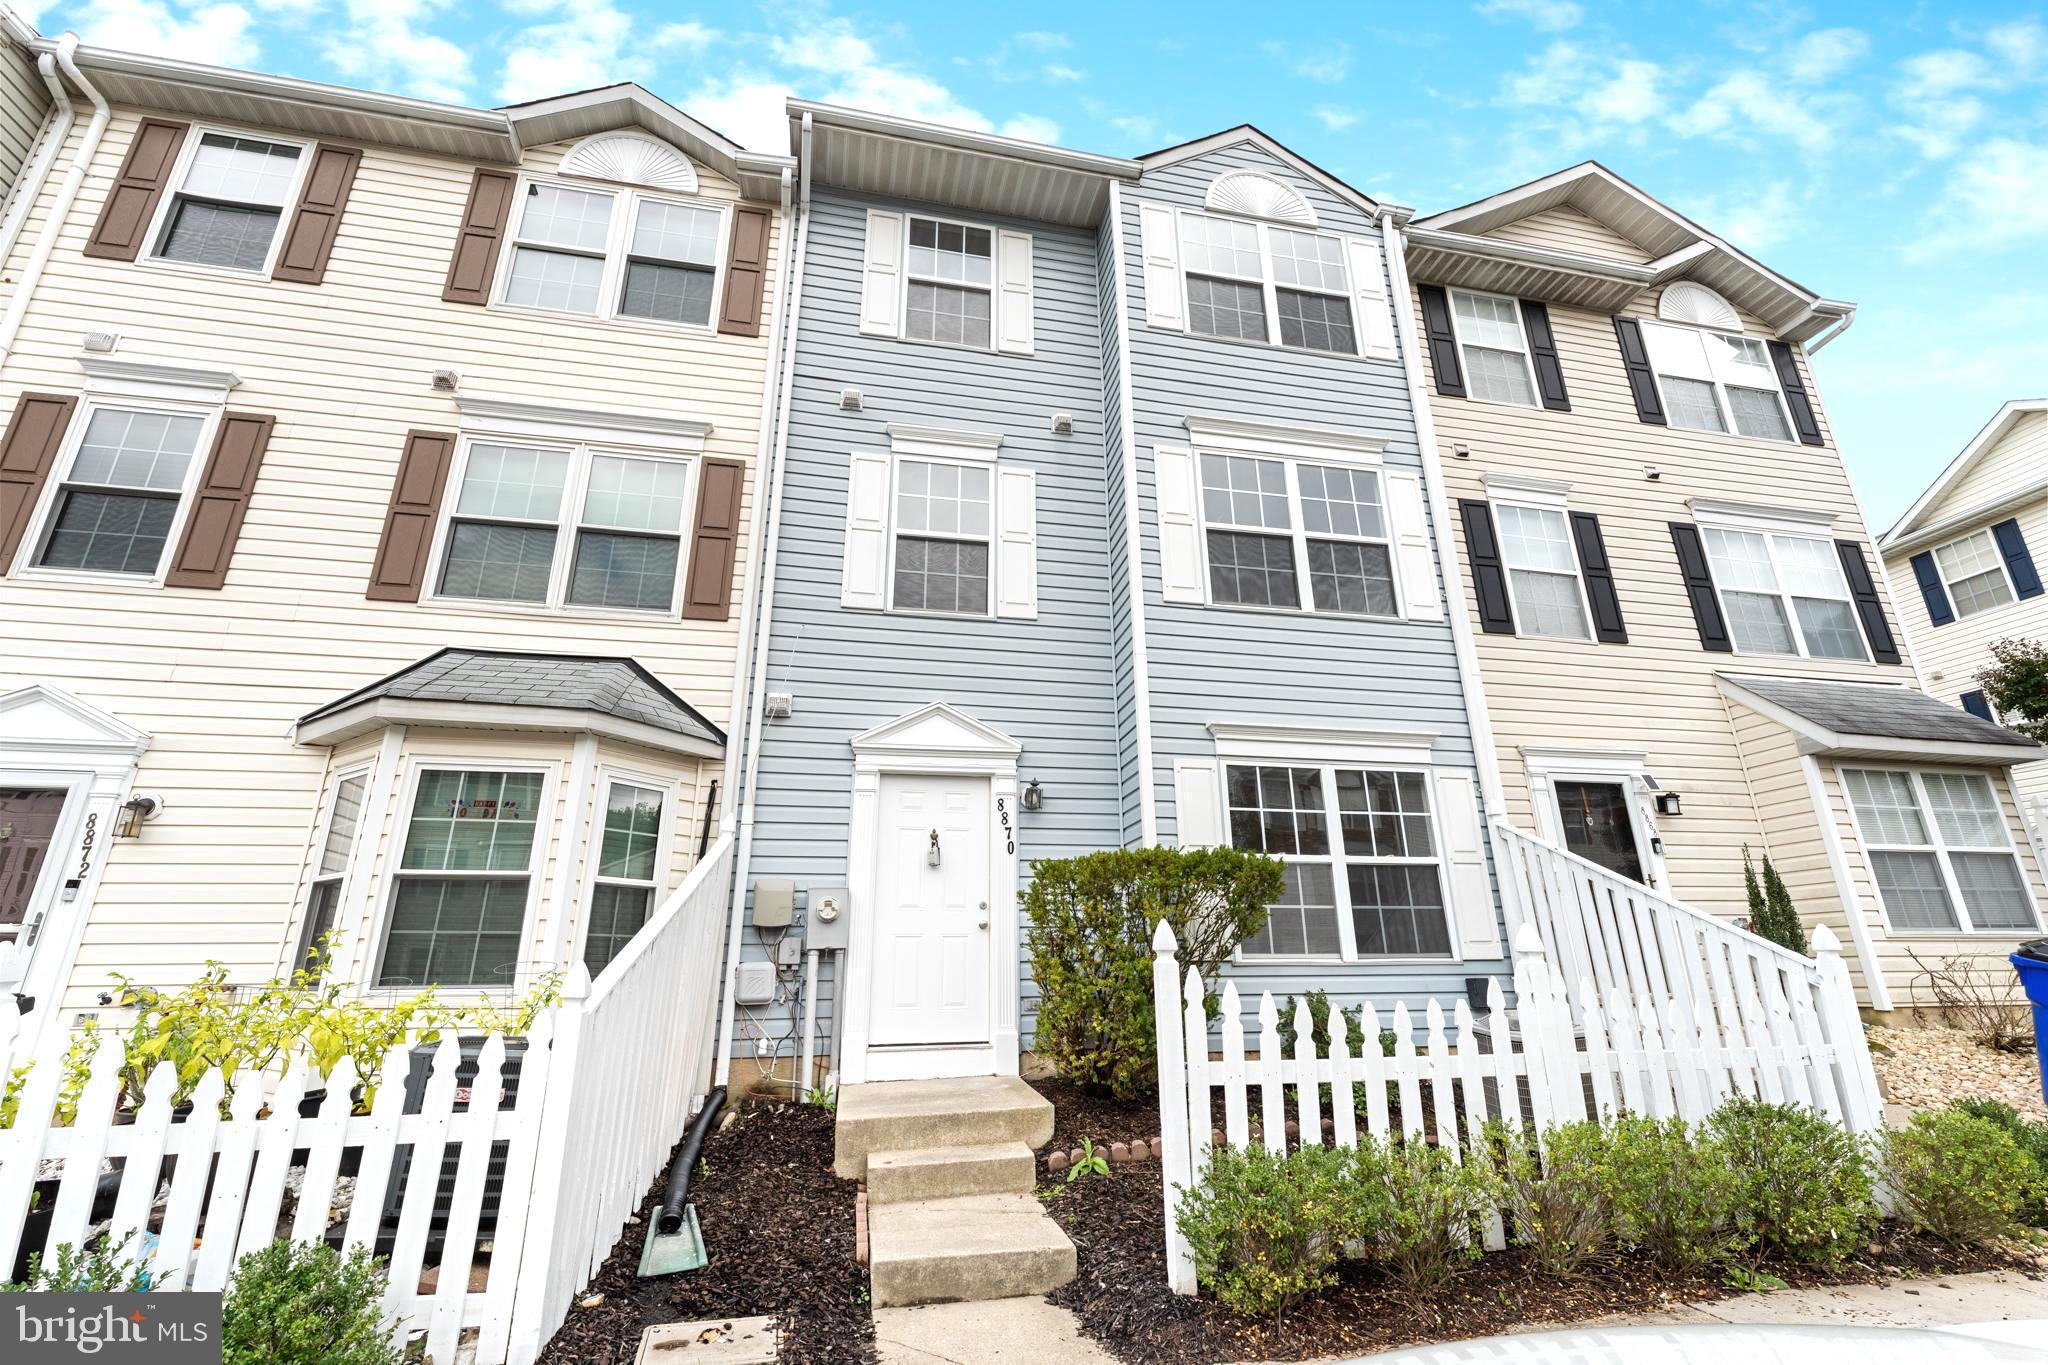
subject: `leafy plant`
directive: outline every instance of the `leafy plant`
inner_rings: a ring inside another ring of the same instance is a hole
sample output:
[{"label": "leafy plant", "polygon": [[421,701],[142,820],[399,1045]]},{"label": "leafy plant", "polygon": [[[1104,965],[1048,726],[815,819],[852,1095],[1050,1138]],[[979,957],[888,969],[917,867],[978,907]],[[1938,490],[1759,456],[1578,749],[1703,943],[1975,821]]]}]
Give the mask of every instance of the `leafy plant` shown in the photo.
[{"label": "leafy plant", "polygon": [[149,1291],[152,1281],[146,1265],[138,1259],[123,1256],[111,1239],[104,1239],[97,1245],[85,1250],[63,1242],[56,1247],[54,1261],[46,1261],[41,1250],[31,1254],[25,1281],[0,1283],[0,1292],[112,1293]]},{"label": "leafy plant", "polygon": [[830,1087],[814,1086],[806,1091],[804,1102],[808,1105],[825,1108],[829,1110],[836,1110],[837,1104],[836,1090]]},{"label": "leafy plant", "polygon": [[1748,904],[1751,931],[1787,949],[1810,956],[1811,951],[1803,925],[1788,888],[1778,873],[1768,853],[1762,858],[1761,879],[1746,844],[1743,849],[1745,891]]},{"label": "leafy plant", "polygon": [[1712,1142],[1726,1155],[1737,1184],[1731,1219],[1747,1241],[1802,1262],[1825,1267],[1838,1264],[1863,1242],[1879,1216],[1870,1156],[1864,1143],[1827,1117],[1810,1109],[1740,1098],[1725,1103],[1709,1117],[1704,1129]]},{"label": "leafy plant", "polygon": [[346,1258],[326,1244],[278,1241],[244,1257],[237,1266],[222,1303],[222,1365],[399,1365],[403,1353],[385,1322],[383,1304],[387,1274],[367,1247],[356,1247]]},{"label": "leafy plant", "polygon": [[1482,1159],[1463,1160],[1446,1149],[1415,1140],[1391,1145],[1368,1139],[1350,1154],[1350,1177],[1364,1189],[1353,1205],[1353,1225],[1370,1237],[1376,1253],[1407,1288],[1419,1292],[1433,1289],[1481,1254],[1481,1241],[1475,1234],[1476,1222],[1491,1205],[1496,1190],[1492,1172]]},{"label": "leafy plant", "polygon": [[2001,1124],[1954,1107],[1915,1114],[1904,1129],[1891,1131],[1885,1136],[1884,1157],[1886,1180],[1896,1195],[1898,1212],[1916,1226],[1955,1246],[1969,1245],[2016,1234],[2022,1226],[2022,1214],[2040,1195],[2041,1174],[2033,1159]]},{"label": "leafy plant", "polygon": [[2024,1212],[2027,1221],[2035,1227],[2048,1227],[2048,1121],[2027,1121],[2010,1105],[1988,1098],[1968,1098],[1954,1102],[1951,1107],[1994,1123],[2008,1133],[2034,1161],[2040,1178],[2037,1183],[2035,1200]]},{"label": "leafy plant", "polygon": [[1703,1140],[1684,1120],[1624,1115],[1610,1121],[1603,1175],[1620,1240],[1640,1248],[1668,1269],[1692,1272],[1721,1261],[1740,1248],[1744,1237],[1726,1216],[1740,1188],[1726,1151],[1719,1143]]},{"label": "leafy plant", "polygon": [[1788,1288],[1790,1284],[1782,1278],[1738,1262],[1727,1266],[1724,1271],[1724,1282],[1734,1289],[1743,1292],[1767,1292]]},{"label": "leafy plant", "polygon": [[1613,1209],[1604,1169],[1608,1137],[1600,1122],[1560,1124],[1545,1131],[1540,1150],[1518,1128],[1495,1121],[1487,1126],[1487,1146],[1499,1154],[1499,1202],[1540,1269],[1553,1276],[1570,1277],[1604,1249],[1613,1236]]},{"label": "leafy plant", "polygon": [[2042,742],[2048,742],[2048,642],[2015,638],[1992,642],[1989,647],[1993,662],[1977,675],[1988,702],[2008,727]]},{"label": "leafy plant", "polygon": [[[1330,1020],[1334,1017],[1346,1023],[1345,1037],[1348,1054],[1355,1059],[1362,1054],[1364,1043],[1363,1004],[1346,1010],[1332,1004],[1326,992],[1318,990],[1303,996],[1309,1008],[1312,1026],[1311,1040],[1318,1056],[1329,1056],[1331,1044]],[[1278,1029],[1283,1056],[1292,1059],[1299,1037],[1294,1022],[1298,999],[1290,994],[1280,1008]],[[1397,1035],[1391,1029],[1381,1029],[1376,1042],[1383,1057],[1395,1056]],[[1354,1111],[1363,1113],[1367,1111],[1368,1099],[1365,1083],[1359,1081],[1352,1086]],[[1319,1101],[1326,1105],[1332,1102],[1330,1086],[1326,1083],[1319,1086]],[[1390,1081],[1387,1085],[1389,1100],[1397,1093],[1395,1083]]]},{"label": "leafy plant", "polygon": [[1181,1196],[1175,1223],[1189,1244],[1199,1281],[1213,1291],[1223,1305],[1240,1314],[1275,1315],[1304,1296],[1331,1285],[1344,1242],[1357,1228],[1358,1202],[1344,1194],[1346,1155],[1313,1144],[1287,1154],[1274,1154],[1261,1147],[1217,1147],[1192,1187]]},{"label": "leafy plant", "polygon": [[1071,1185],[1084,1176],[1107,1175],[1110,1169],[1107,1159],[1091,1140],[1085,1137],[1082,1141],[1083,1158],[1069,1166],[1065,1183]]},{"label": "leafy plant", "polygon": [[1024,903],[1033,974],[1040,993],[1036,1048],[1064,1075],[1088,1088],[1132,1099],[1150,1092],[1157,1082],[1151,941],[1157,921],[1165,919],[1178,939],[1178,963],[1210,982],[1238,944],[1265,924],[1268,904],[1281,896],[1285,881],[1281,862],[1260,854],[1226,848],[1182,849],[1148,848],[1103,851],[1074,858],[1037,861]]}]

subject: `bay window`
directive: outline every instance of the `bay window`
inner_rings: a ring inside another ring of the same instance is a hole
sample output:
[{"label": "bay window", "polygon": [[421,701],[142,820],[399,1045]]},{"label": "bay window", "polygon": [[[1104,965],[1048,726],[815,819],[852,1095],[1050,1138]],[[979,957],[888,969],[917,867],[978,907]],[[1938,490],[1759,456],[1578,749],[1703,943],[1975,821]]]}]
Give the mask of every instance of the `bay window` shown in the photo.
[{"label": "bay window", "polygon": [[1868,659],[1851,594],[1836,547],[1826,539],[1716,527],[1701,528],[1713,578],[1738,652],[1856,660]]},{"label": "bay window", "polygon": [[658,197],[640,190],[595,190],[536,180],[524,183],[511,227],[500,302],[516,307],[676,324],[702,329],[711,325],[726,217],[719,209]]},{"label": "bay window", "polygon": [[661,790],[624,781],[613,781],[607,785],[605,810],[583,954],[587,969],[594,978],[632,939],[651,915],[656,897],[659,849],[664,802]]},{"label": "bay window", "polygon": [[1202,453],[1199,461],[1203,520],[1211,599],[1215,604],[1302,609],[1301,583],[1307,580],[1311,610],[1325,613],[1392,617],[1398,614],[1387,512],[1379,471],[1373,469],[1249,455]]},{"label": "bay window", "polygon": [[420,772],[405,828],[401,855],[391,894],[390,920],[375,981],[380,986],[513,986],[536,869],[537,835],[545,779],[541,772],[429,768]]},{"label": "bay window", "polygon": [[321,951],[324,963],[327,935],[335,928],[346,875],[361,827],[369,772],[359,771],[345,776],[337,783],[317,863],[292,970],[306,968],[311,952]]},{"label": "bay window", "polygon": [[1895,932],[2033,932],[2039,924],[2003,808],[1990,779],[1980,772],[1846,769],[1843,775],[1887,919]]}]

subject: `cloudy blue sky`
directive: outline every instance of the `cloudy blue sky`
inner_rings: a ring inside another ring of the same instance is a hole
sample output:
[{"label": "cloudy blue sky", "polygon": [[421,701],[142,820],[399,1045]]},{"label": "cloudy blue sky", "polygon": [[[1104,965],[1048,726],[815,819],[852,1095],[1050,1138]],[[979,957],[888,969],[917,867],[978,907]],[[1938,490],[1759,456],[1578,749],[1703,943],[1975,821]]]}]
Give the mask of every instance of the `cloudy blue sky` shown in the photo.
[{"label": "cloudy blue sky", "polygon": [[1249,120],[1369,192],[1428,210],[1452,206],[1592,156],[1817,291],[1861,305],[1854,329],[1817,358],[1824,392],[1873,521],[1883,528],[2006,398],[2048,394],[2048,10],[2022,4],[1600,3],[1596,0],[1456,0],[1428,5],[1103,4],[1020,9],[958,3],[786,3],[702,8],[627,0],[11,0],[48,34],[72,27],[91,42],[487,106],[633,78],[746,143],[783,151],[780,100],[792,93],[1113,153],[1134,154]]}]

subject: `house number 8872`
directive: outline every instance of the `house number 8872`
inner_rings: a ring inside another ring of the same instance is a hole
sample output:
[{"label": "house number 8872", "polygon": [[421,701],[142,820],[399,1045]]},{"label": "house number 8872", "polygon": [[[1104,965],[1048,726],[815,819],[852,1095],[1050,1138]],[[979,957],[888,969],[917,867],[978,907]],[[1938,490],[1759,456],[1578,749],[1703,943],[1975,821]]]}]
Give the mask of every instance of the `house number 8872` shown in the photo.
[{"label": "house number 8872", "polygon": [[1005,837],[1005,854],[1015,855],[1014,831],[1006,798],[999,796],[996,800],[996,807]]}]

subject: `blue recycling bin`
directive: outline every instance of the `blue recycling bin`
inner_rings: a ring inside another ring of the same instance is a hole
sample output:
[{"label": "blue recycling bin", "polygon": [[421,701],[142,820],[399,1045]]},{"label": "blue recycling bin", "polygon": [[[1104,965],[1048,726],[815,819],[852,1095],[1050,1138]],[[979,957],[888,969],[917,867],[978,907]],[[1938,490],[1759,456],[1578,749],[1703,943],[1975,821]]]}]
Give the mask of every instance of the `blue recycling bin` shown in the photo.
[{"label": "blue recycling bin", "polygon": [[2044,1100],[2048,1100],[2048,937],[2024,942],[2009,959],[2019,974],[2023,989],[2032,1007],[2037,1053],[2037,1062],[2041,1075]]}]

